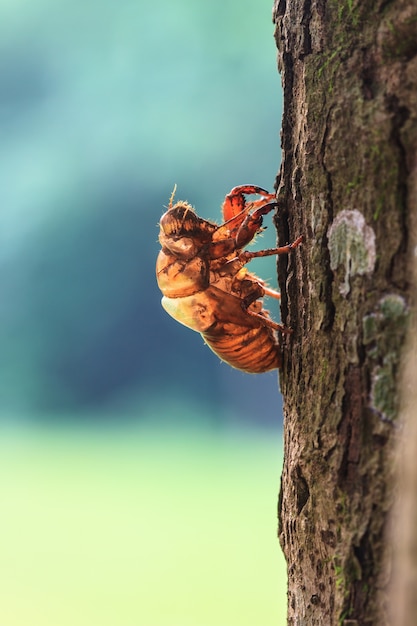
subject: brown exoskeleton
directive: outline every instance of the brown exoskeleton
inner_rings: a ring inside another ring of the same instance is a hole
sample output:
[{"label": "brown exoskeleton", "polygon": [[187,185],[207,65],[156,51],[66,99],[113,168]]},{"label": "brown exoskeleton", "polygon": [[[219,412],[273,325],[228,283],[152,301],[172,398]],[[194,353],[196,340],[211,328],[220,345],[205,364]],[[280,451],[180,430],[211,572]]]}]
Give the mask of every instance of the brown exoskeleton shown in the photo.
[{"label": "brown exoskeleton", "polygon": [[[274,195],[259,187],[251,185],[236,187],[227,195],[223,204],[224,223],[220,225],[198,217],[190,203],[179,201],[173,205],[174,188],[167,212],[161,217],[159,239],[162,249],[159,254],[156,266],[158,284],[163,294],[162,305],[169,314],[182,324],[202,334],[207,345],[223,360],[232,366],[248,373],[262,373],[281,366],[281,354],[275,331],[288,332],[286,328],[272,320],[259,299],[266,295],[280,299],[279,293],[267,287],[263,281],[248,271],[245,266],[252,258],[289,253],[302,242],[303,236],[298,237],[294,242],[282,247],[252,252],[242,250],[261,230],[263,216],[274,209],[277,203]],[[262,198],[248,203],[244,195],[258,194]]]}]

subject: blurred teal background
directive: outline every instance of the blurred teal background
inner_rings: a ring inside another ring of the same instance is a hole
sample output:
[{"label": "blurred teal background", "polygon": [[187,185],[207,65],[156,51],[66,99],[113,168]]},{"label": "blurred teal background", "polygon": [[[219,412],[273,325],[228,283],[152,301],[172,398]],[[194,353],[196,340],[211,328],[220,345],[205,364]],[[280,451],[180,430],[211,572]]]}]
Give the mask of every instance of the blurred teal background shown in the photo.
[{"label": "blurred teal background", "polygon": [[[254,377],[232,370],[211,353],[198,335],[174,322],[161,308],[154,267],[158,249],[158,221],[176,182],[178,199],[190,200],[201,216],[219,221],[223,196],[236,184],[253,183],[271,190],[279,164],[280,90],[271,19],[272,0],[167,1],[93,0],[55,3],[50,0],[2,0],[0,7],[0,169],[1,173],[0,252],[0,387],[1,457],[0,622],[3,626],[221,626],[285,624],[285,569],[276,536],[276,503],[279,486],[281,437],[276,372]],[[258,260],[255,271],[276,286],[274,259]],[[257,247],[275,245],[272,221]],[[276,319],[279,311],[273,301],[268,306]]]}]

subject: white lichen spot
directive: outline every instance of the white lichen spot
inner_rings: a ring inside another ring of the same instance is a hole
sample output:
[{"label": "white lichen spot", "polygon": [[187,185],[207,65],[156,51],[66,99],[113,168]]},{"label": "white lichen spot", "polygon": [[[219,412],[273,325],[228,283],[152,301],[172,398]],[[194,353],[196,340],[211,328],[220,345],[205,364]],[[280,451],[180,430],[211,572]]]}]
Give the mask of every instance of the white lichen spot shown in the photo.
[{"label": "white lichen spot", "polygon": [[350,291],[350,278],[358,274],[362,275],[371,273],[374,269],[376,256],[375,234],[372,228],[367,225],[363,216],[358,210],[343,210],[337,216],[329,228],[327,233],[330,258],[330,267],[335,272],[339,266],[344,266],[345,270],[344,280],[339,286],[340,294],[346,297]]}]

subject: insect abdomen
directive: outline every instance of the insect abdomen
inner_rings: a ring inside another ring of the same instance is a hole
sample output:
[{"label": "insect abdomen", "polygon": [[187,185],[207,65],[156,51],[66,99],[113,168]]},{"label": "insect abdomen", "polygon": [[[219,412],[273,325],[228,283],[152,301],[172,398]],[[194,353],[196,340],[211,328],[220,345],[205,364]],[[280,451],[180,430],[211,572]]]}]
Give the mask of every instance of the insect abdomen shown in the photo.
[{"label": "insect abdomen", "polygon": [[226,324],[222,329],[222,334],[201,333],[205,341],[210,348],[224,361],[233,367],[249,373],[260,373],[279,368],[281,364],[280,352],[276,337],[271,329],[265,326],[261,326],[253,328],[247,328],[233,324]]}]

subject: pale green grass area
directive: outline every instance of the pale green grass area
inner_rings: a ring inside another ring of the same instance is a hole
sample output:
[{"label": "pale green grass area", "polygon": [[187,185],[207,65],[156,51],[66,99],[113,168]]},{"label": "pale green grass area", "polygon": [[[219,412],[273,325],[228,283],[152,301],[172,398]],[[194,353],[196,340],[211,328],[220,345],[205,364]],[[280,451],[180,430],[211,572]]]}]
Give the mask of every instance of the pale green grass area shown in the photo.
[{"label": "pale green grass area", "polygon": [[15,433],[1,432],[0,451],[0,625],[5,626],[278,626],[285,624],[286,598],[285,566],[276,535],[276,507],[281,467],[279,435],[240,434],[230,433],[216,436],[201,432],[187,435],[146,431],[78,432],[69,429],[56,432],[38,431]]}]

